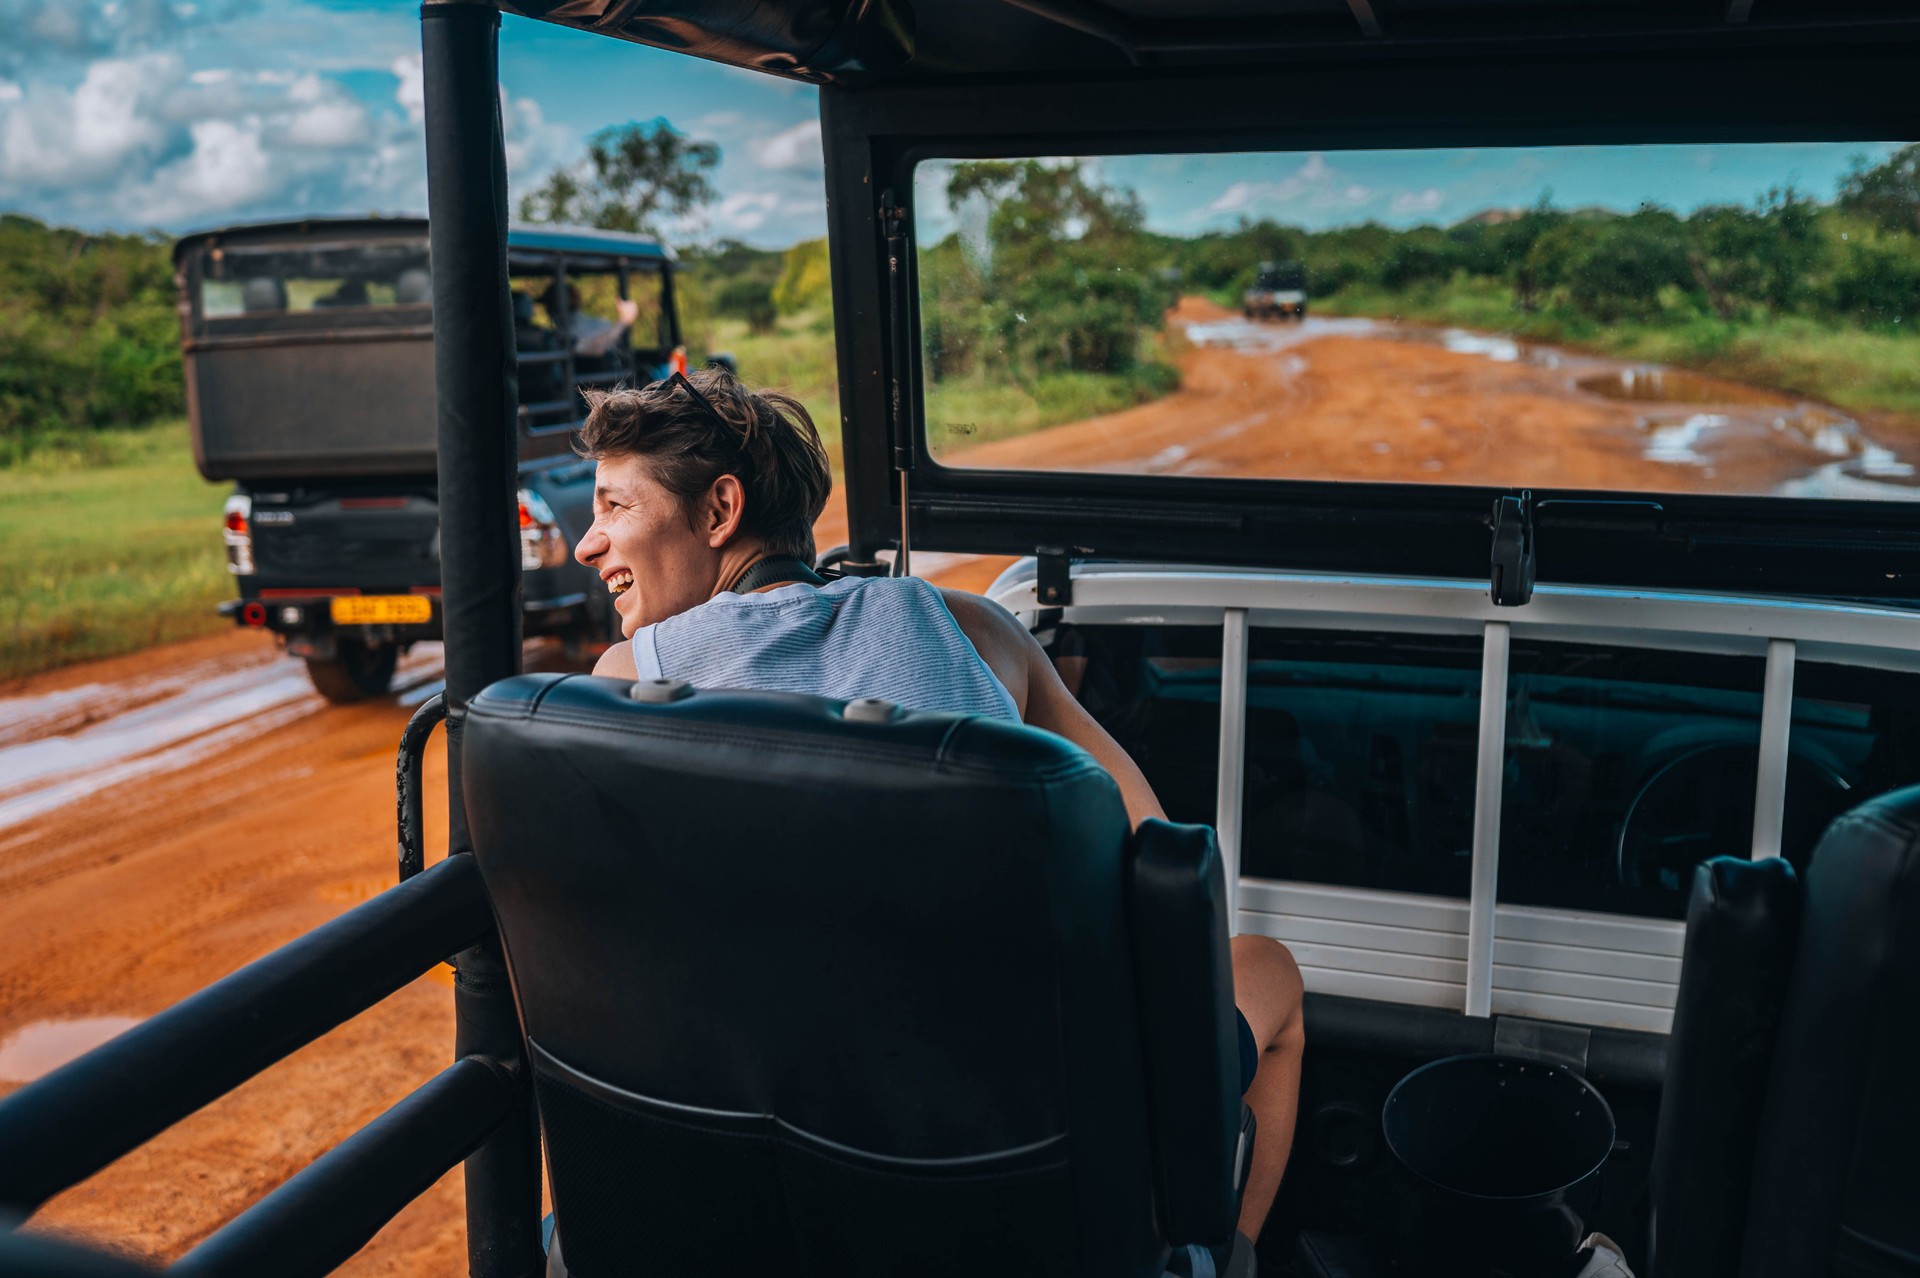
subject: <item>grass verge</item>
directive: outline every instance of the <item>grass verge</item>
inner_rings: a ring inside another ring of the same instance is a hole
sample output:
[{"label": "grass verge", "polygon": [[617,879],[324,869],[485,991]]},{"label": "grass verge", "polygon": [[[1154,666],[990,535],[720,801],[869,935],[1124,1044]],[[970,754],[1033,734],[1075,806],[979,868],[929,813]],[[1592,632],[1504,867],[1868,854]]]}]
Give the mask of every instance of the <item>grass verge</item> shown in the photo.
[{"label": "grass verge", "polygon": [[0,547],[0,681],[215,631],[232,624],[215,615],[215,604],[235,593],[224,565],[219,529],[226,487],[201,480],[193,465],[186,423],[175,421],[148,428],[99,431],[61,446],[42,447],[17,464],[0,470]]}]

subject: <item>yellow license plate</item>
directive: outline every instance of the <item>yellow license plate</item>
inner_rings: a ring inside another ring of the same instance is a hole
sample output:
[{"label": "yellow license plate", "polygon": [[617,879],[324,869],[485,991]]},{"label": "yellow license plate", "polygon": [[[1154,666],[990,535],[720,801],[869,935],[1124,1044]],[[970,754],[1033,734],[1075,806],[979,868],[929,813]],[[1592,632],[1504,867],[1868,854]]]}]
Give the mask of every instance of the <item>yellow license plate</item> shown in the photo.
[{"label": "yellow license plate", "polygon": [[330,612],[333,623],[343,625],[406,624],[428,623],[433,615],[431,601],[425,595],[337,597],[330,600]]}]

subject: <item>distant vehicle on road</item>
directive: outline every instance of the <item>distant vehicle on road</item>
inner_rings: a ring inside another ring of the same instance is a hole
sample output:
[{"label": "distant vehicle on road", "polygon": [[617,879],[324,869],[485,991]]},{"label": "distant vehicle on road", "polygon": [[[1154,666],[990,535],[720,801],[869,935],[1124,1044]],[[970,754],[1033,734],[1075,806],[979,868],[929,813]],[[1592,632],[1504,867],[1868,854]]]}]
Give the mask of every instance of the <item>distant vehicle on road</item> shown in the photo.
[{"label": "distant vehicle on road", "polygon": [[[441,635],[432,293],[427,222],[404,219],[327,219],[225,228],[186,236],[174,248],[195,459],[203,476],[236,484],[225,508],[225,544],[240,596],[221,606],[238,624],[271,632],[306,664],[316,687],[332,701],[352,701],[383,692],[405,647]],[[666,375],[681,346],[669,250],[637,235],[547,227],[513,227],[508,237],[519,385],[519,529],[525,632],[589,642],[619,636],[607,595],[596,575],[573,561],[569,550],[591,520],[593,467],[570,450],[585,388],[644,383]]]},{"label": "distant vehicle on road", "polygon": [[1247,319],[1304,319],[1307,308],[1307,280],[1305,266],[1298,261],[1262,262],[1252,285],[1243,295],[1243,312]]}]

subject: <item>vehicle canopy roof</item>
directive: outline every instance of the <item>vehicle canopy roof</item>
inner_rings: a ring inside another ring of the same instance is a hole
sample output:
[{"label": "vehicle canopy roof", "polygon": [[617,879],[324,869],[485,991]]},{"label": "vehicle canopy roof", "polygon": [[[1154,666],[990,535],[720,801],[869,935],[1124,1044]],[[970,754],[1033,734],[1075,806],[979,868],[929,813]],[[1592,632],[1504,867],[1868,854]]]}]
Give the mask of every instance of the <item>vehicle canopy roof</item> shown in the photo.
[{"label": "vehicle canopy roof", "polygon": [[500,0],[501,10],[776,75],[850,85],[950,82],[1003,77],[1046,78],[1175,66],[1250,66],[1302,59],[1466,55],[1477,51],[1571,49],[1595,58],[1621,52],[1772,44],[1794,46],[1831,39],[1911,39],[1920,33],[1920,18],[1909,5],[1877,0],[953,0],[913,4],[906,0],[597,0],[555,6],[540,0]]},{"label": "vehicle canopy roof", "polygon": [[[172,252],[176,265],[201,248],[219,244],[261,244],[315,242],[323,240],[370,239],[428,235],[427,218],[419,216],[386,217],[318,217],[245,223],[198,230],[179,237]],[[658,262],[673,262],[673,251],[656,240],[640,235],[575,226],[515,223],[508,228],[509,250],[563,254],[572,257],[600,257]]]}]

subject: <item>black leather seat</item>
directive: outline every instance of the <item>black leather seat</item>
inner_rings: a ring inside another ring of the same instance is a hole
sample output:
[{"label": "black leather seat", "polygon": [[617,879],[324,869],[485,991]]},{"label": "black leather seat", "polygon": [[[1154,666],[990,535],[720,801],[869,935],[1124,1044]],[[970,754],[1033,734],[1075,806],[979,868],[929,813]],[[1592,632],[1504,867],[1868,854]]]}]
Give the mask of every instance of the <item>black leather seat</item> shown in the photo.
[{"label": "black leather seat", "polygon": [[1800,884],[1784,862],[1710,861],[1697,871],[1654,1163],[1654,1278],[1914,1278],[1920,1269],[1920,1083],[1920,786],[1881,796],[1835,821],[1820,841]]},{"label": "black leather seat", "polygon": [[571,1274],[1006,1276],[1157,1276],[1174,1244],[1231,1241],[1243,1140],[1221,864],[1209,829],[1154,822],[1132,834],[1114,782],[1088,755],[1053,735],[1005,723],[784,695],[704,692],[644,704],[613,680],[545,675],[507,679],[475,698],[464,726],[463,784],[476,854],[499,918],[534,1066],[559,1232]]},{"label": "black leather seat", "polygon": [[1748,1195],[1748,1181],[1798,937],[1803,887],[1790,864],[1780,857],[1756,862],[1723,857],[1706,861],[1696,868],[1689,905],[1682,971],[1668,1052],[1652,1169],[1651,1272],[1653,1278],[1733,1278],[1738,1274]]},{"label": "black leather seat", "polygon": [[1883,795],[1837,819],[1819,841],[1808,869],[1798,945],[1759,1129],[1740,1274],[1745,1278],[1910,1278],[1920,1274],[1920,874],[1920,786]]}]

